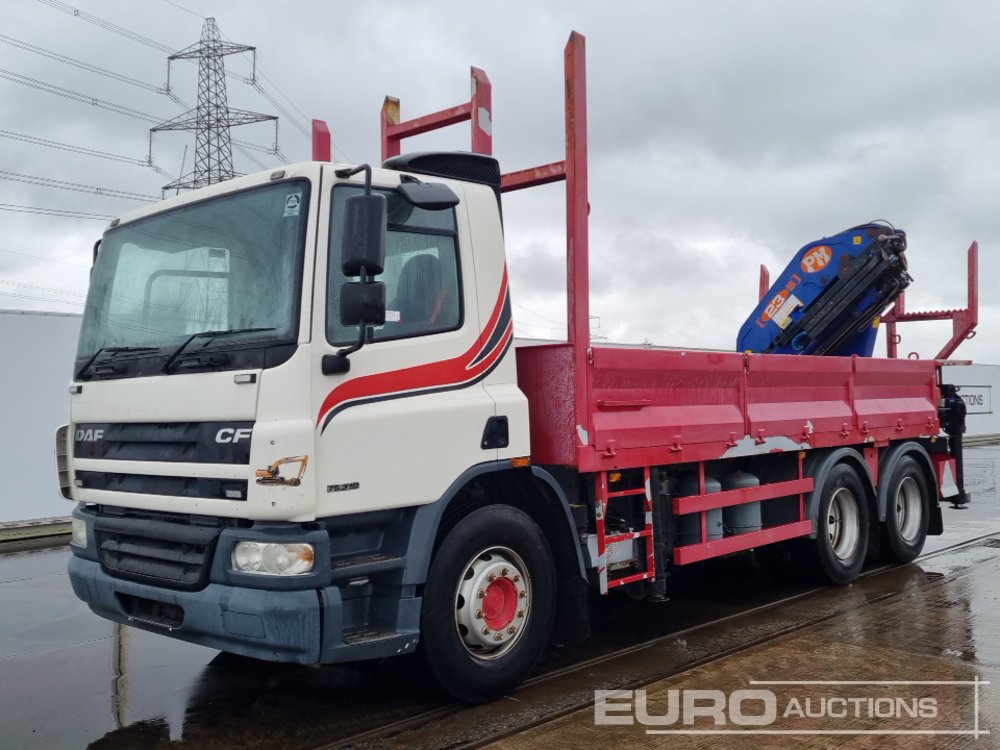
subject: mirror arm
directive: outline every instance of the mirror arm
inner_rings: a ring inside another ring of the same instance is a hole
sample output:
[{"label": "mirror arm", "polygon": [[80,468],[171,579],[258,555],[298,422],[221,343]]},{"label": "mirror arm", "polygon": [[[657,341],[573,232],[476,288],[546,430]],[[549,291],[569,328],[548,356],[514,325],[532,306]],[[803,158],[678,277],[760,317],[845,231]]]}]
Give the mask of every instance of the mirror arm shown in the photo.
[{"label": "mirror arm", "polygon": [[365,184],[364,182],[365,195],[371,195],[372,168],[368,163],[351,168],[347,168],[336,170],[335,175],[340,178],[347,178],[355,175],[362,171],[365,171]]}]

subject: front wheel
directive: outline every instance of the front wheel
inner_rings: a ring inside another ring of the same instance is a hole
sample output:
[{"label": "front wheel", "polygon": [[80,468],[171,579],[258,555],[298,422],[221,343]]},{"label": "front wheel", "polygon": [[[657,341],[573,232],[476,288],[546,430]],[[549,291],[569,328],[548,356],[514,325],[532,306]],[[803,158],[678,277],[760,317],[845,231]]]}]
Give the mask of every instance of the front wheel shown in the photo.
[{"label": "front wheel", "polygon": [[466,702],[480,702],[502,695],[520,683],[536,663],[549,638],[553,621],[556,583],[551,553],[542,531],[529,516],[512,506],[496,505],[475,510],[450,529],[433,560],[424,591],[421,624],[421,645],[435,677],[452,696]]},{"label": "front wheel", "polygon": [[915,459],[911,456],[904,456],[895,466],[889,479],[889,488],[884,529],[884,554],[893,561],[904,564],[911,562],[920,554],[926,540],[929,516],[930,493],[926,477]]},{"label": "front wheel", "polygon": [[823,487],[819,504],[817,536],[813,543],[813,554],[823,578],[836,585],[843,585],[855,579],[860,572],[865,561],[869,538],[869,507],[864,486],[856,470],[847,464],[841,463],[832,468]]}]

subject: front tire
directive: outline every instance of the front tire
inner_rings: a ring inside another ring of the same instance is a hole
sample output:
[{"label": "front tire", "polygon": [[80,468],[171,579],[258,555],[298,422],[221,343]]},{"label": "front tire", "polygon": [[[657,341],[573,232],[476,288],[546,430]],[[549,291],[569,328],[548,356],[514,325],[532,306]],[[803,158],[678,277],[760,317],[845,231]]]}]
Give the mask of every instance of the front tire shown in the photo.
[{"label": "front tire", "polygon": [[911,456],[905,456],[897,462],[890,477],[884,528],[884,555],[891,560],[903,564],[911,562],[921,553],[926,540],[929,516],[930,494],[927,479],[916,460]]},{"label": "front tire", "polygon": [[449,531],[433,559],[424,591],[421,621],[421,644],[430,667],[440,684],[456,699],[473,704],[498,697],[516,687],[535,666],[550,636],[555,608],[556,581],[551,553],[541,529],[529,516],[512,506],[492,505],[473,511]]},{"label": "front tire", "polygon": [[817,536],[814,541],[813,552],[819,571],[824,579],[835,585],[844,585],[855,579],[864,565],[869,541],[869,507],[865,488],[856,470],[846,463],[840,463],[831,470],[823,487],[818,509]]}]

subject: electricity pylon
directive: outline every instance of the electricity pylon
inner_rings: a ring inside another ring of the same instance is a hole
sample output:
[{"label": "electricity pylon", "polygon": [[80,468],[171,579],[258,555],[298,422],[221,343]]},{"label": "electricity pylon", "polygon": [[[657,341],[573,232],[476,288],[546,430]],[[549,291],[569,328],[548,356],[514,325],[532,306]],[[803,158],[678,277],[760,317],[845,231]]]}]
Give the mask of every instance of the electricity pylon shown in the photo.
[{"label": "electricity pylon", "polygon": [[253,52],[255,69],[255,47],[223,41],[214,18],[207,18],[203,26],[200,41],[168,57],[168,91],[169,87],[169,62],[181,59],[197,59],[199,63],[198,101],[195,108],[150,129],[150,133],[171,130],[194,130],[196,135],[195,161],[193,171],[164,186],[163,190],[199,188],[233,178],[236,174],[233,168],[230,127],[266,121],[278,121],[276,116],[230,108],[227,101],[224,56],[244,52]]}]

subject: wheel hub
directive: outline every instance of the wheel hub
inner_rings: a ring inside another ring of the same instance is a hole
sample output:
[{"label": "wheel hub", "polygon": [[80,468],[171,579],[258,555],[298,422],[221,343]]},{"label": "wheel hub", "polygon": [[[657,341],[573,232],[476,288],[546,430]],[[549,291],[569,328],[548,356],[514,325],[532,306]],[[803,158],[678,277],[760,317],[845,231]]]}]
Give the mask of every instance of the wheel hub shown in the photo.
[{"label": "wheel hub", "polygon": [[910,476],[906,476],[897,489],[895,504],[897,529],[905,542],[912,542],[917,537],[920,529],[922,511],[920,490],[916,481]]},{"label": "wheel hub", "polygon": [[845,487],[841,487],[836,490],[830,502],[827,520],[827,529],[831,548],[835,556],[841,560],[846,561],[852,557],[857,547],[860,537],[860,513],[857,499],[851,491]]},{"label": "wheel hub", "polygon": [[530,610],[530,584],[525,565],[519,556],[508,548],[494,547],[483,551],[470,560],[457,587],[455,605],[456,626],[466,648],[481,658],[494,658],[508,651],[520,637],[527,623]]},{"label": "wheel hub", "polygon": [[514,619],[517,607],[517,587],[510,578],[501,577],[488,584],[482,606],[485,622],[492,630],[500,630],[506,628]]}]

